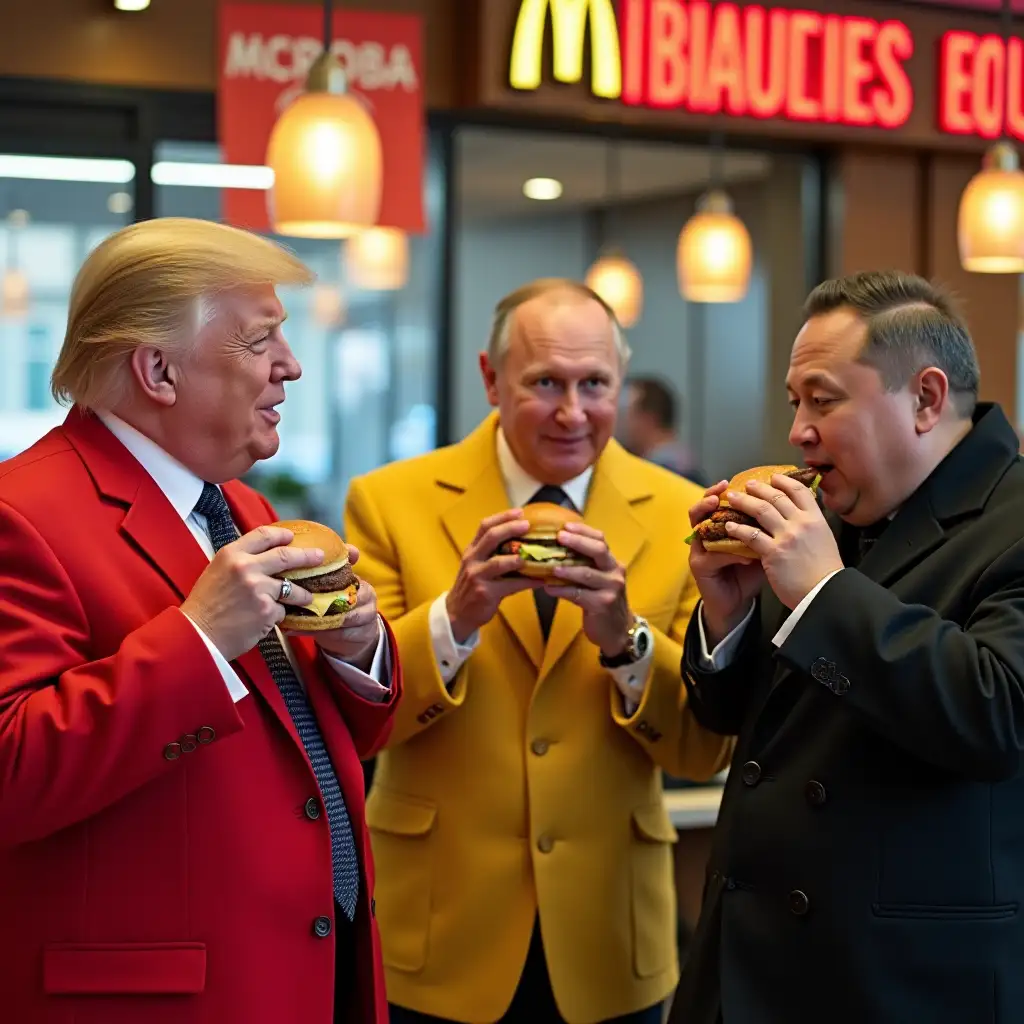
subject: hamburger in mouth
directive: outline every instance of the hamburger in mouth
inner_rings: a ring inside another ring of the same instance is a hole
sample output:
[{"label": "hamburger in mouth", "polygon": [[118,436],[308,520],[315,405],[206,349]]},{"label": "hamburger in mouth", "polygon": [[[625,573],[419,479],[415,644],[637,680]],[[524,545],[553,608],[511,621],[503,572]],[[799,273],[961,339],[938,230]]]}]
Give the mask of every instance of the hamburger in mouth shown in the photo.
[{"label": "hamburger in mouth", "polygon": [[529,525],[528,533],[500,544],[496,555],[518,555],[523,561],[515,574],[533,578],[544,578],[552,576],[556,567],[577,565],[590,566],[594,564],[592,560],[583,555],[560,544],[556,536],[568,523],[583,523],[582,517],[574,511],[553,503],[532,503],[524,506],[522,511]]},{"label": "hamburger in mouth", "polygon": [[[758,522],[752,517],[731,507],[723,495],[718,506],[706,519],[698,523],[686,543],[691,543],[694,538],[700,539],[705,549],[713,553],[736,555],[754,560],[759,558],[756,552],[730,535],[725,524],[731,522],[759,528]],[[813,467],[801,468],[790,465],[770,465],[749,469],[734,476],[729,483],[728,490],[745,494],[748,482],[755,481],[770,484],[773,475],[789,476],[816,492],[820,478],[819,470]]]},{"label": "hamburger in mouth", "polygon": [[283,520],[271,525],[290,530],[294,536],[288,548],[321,549],[324,553],[324,562],[319,566],[293,569],[274,575],[278,579],[287,579],[311,593],[313,598],[312,603],[306,607],[287,605],[287,614],[279,624],[281,628],[303,631],[320,631],[338,628],[357,603],[359,581],[350,565],[347,545],[335,531],[319,523],[303,520]]}]

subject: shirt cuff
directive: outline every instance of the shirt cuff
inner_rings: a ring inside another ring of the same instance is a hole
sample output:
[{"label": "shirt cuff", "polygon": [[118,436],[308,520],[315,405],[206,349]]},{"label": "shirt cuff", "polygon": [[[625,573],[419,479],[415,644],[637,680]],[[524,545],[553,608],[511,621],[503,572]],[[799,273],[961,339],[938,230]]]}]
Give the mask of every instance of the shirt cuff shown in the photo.
[{"label": "shirt cuff", "polygon": [[628,665],[605,669],[611,674],[623,698],[625,717],[634,715],[642,702],[649,679],[653,661],[654,641],[653,635],[648,650],[641,659]]},{"label": "shirt cuff", "polygon": [[237,703],[248,695],[248,690],[230,664],[207,636],[199,627],[186,613],[182,612],[185,617],[194,627],[209,651],[219,671],[233,701]]},{"label": "shirt cuff", "polygon": [[699,668],[708,672],[720,671],[729,665],[733,658],[745,631],[753,616],[756,606],[756,601],[741,622],[709,653],[705,631],[703,611],[702,601],[698,609],[698,628],[701,648]]},{"label": "shirt cuff", "polygon": [[325,659],[341,680],[357,695],[371,702],[384,702],[390,695],[390,686],[383,683],[384,679],[391,680],[391,660],[387,635],[380,617],[378,615],[378,641],[369,672],[367,673],[324,651]]},{"label": "shirt cuff", "polygon": [[458,644],[453,635],[446,605],[447,592],[443,592],[433,603],[429,611],[428,620],[435,660],[442,679],[446,686],[454,679],[462,665],[474,651],[479,642],[479,631],[475,631],[464,644]]},{"label": "shirt cuff", "polygon": [[784,622],[773,638],[773,644],[777,647],[781,647],[819,592],[832,577],[843,570],[839,569],[830,573],[815,585],[812,589],[800,602]]}]

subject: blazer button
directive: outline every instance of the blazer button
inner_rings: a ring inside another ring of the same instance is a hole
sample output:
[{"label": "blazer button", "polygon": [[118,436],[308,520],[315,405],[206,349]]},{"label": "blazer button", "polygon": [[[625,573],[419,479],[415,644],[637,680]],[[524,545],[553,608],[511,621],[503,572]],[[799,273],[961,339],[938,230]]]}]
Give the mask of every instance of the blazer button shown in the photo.
[{"label": "blazer button", "polygon": [[824,786],[818,780],[810,780],[805,787],[805,795],[808,802],[814,806],[822,806],[826,801],[827,794]]},{"label": "blazer button", "polygon": [[313,934],[318,938],[326,938],[331,934],[332,928],[332,924],[330,918],[326,916],[318,916],[313,923]]},{"label": "blazer button", "polygon": [[216,737],[215,731],[212,727],[204,726],[197,730],[196,738],[200,744],[208,744],[213,742]]},{"label": "blazer button", "polygon": [[181,743],[173,742],[166,745],[163,751],[164,758],[170,761],[178,759],[181,755],[182,751]]},{"label": "blazer button", "polygon": [[537,846],[539,851],[546,854],[552,851],[554,845],[554,841],[548,834],[543,834],[538,838]]},{"label": "blazer button", "polygon": [[789,908],[792,913],[797,916],[804,916],[809,912],[810,902],[808,896],[802,890],[794,890],[789,895]]},{"label": "blazer button", "polygon": [[198,745],[197,736],[193,734],[187,734],[181,738],[180,744],[182,753],[190,753],[195,751]]},{"label": "blazer button", "polygon": [[375,898],[372,898],[370,903],[371,917],[375,918],[375,913],[376,905]]},{"label": "blazer button", "polygon": [[748,786],[756,786],[761,777],[762,771],[761,767],[756,761],[748,761],[742,766],[741,775],[744,783]]},{"label": "blazer button", "polygon": [[542,738],[537,738],[532,741],[531,746],[532,752],[537,756],[544,756],[548,751],[550,742]]},{"label": "blazer button", "polygon": [[304,812],[307,818],[314,821],[319,819],[321,815],[320,802],[314,797],[309,797],[304,805]]}]

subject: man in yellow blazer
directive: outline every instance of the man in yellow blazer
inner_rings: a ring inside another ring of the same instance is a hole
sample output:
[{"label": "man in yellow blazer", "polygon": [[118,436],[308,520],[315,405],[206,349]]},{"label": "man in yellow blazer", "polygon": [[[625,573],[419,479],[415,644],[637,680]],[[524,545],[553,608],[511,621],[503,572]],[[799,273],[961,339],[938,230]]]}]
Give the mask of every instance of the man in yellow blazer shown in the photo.
[{"label": "man in yellow blazer", "polygon": [[[658,1024],[662,1003],[678,983],[672,844],[677,836],[663,806],[661,771],[703,781],[726,766],[732,744],[703,730],[691,715],[680,675],[681,643],[698,594],[688,570],[688,509],[704,492],[690,482],[631,456],[611,438],[629,349],[609,307],[584,285],[558,279],[528,284],[499,303],[481,367],[489,399],[498,410],[461,443],[353,480],[346,505],[347,539],[361,550],[360,568],[393,627],[406,674],[406,693],[387,748],[379,758],[367,808],[377,872],[376,904],[394,1024],[428,1021],[595,1024],[606,1021]],[[500,543],[524,532],[520,507],[538,495],[579,509],[586,524],[560,540],[595,559],[596,568],[567,568],[556,586],[506,576],[516,557],[491,558]]]}]

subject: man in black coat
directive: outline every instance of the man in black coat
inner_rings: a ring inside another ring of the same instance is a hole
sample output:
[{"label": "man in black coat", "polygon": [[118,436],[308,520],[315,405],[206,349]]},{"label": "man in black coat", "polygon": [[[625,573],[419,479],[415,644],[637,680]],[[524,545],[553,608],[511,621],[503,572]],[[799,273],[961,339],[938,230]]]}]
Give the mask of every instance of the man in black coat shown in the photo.
[{"label": "man in black coat", "polygon": [[[672,1024],[1008,1024],[1024,1020],[1024,571],[1024,471],[1014,430],[998,406],[978,404],[978,366],[970,335],[945,295],[921,279],[896,273],[869,273],[822,284],[809,297],[786,379],[795,413],[790,440],[821,473],[822,513],[809,489],[779,475],[728,501],[757,520],[757,527],[732,524],[730,534],[757,552],[759,562],[708,552],[695,539],[690,562],[703,598],[686,638],[682,669],[695,715],[707,728],[739,737],[708,868],[704,907],[672,1012]],[[693,524],[711,514],[727,484],[721,483],[690,512]]]}]

